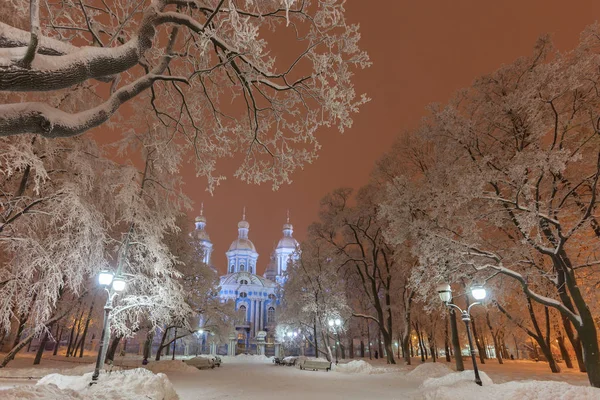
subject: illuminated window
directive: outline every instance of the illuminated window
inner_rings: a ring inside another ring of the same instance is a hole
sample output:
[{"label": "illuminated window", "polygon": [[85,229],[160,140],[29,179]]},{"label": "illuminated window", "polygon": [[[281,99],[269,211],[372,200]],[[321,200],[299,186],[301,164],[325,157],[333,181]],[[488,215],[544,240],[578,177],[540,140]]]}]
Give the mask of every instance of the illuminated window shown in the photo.
[{"label": "illuminated window", "polygon": [[269,307],[267,313],[267,323],[270,324],[275,322],[275,311],[274,307]]},{"label": "illuminated window", "polygon": [[242,320],[245,324],[246,321],[247,315],[247,310],[245,305],[241,305],[238,310],[239,310],[240,314],[242,314]]}]

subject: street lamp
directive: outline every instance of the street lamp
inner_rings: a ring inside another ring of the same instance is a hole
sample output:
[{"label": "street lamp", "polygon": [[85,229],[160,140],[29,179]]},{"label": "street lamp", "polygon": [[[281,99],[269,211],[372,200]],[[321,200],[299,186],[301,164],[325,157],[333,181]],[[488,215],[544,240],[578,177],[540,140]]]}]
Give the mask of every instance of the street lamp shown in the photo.
[{"label": "street lamp", "polygon": [[336,335],[338,340],[337,341],[338,346],[335,346],[336,366],[338,363],[338,349],[340,340],[339,333],[339,328],[341,325],[341,320],[338,318],[334,320],[332,319],[328,320],[328,324],[331,329],[333,330]]},{"label": "street lamp", "polygon": [[445,283],[438,286],[437,291],[440,298],[447,307],[455,307],[461,314],[461,318],[465,323],[468,339],[473,365],[474,369],[475,381],[479,386],[482,386],[482,382],[480,378],[476,361],[475,350],[473,344],[472,336],[470,328],[471,317],[470,316],[470,311],[473,306],[481,304],[480,300],[484,300],[487,294],[486,289],[481,286],[473,286],[471,289],[471,294],[477,301],[469,305],[468,310],[463,310],[455,304],[451,303],[452,297],[452,291],[449,284]]},{"label": "street lamp", "polygon": [[98,353],[95,368],[90,385],[94,384],[98,380],[100,368],[104,361],[106,347],[108,340],[109,328],[108,330],[109,315],[113,308],[113,303],[114,297],[125,289],[126,285],[126,281],[120,276],[116,276],[110,271],[103,270],[98,274],[98,283],[108,292],[107,300],[104,307],[104,314],[103,327],[100,339]]}]

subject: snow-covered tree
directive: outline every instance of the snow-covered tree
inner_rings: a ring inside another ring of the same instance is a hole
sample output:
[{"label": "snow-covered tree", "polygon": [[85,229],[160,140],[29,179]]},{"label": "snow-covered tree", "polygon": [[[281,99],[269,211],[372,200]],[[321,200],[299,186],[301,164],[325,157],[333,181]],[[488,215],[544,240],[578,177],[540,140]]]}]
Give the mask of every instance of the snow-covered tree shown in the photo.
[{"label": "snow-covered tree", "polygon": [[[299,256],[291,261],[286,272],[287,279],[283,291],[281,312],[278,325],[294,327],[300,330],[306,339],[315,349],[316,357],[323,353],[331,361],[330,337],[333,333],[327,321],[338,319],[345,321],[351,316],[351,310],[348,306],[346,295],[346,281],[341,278],[341,266],[338,259],[328,244],[314,238],[310,238],[303,242],[297,252]],[[344,326],[340,326],[339,330],[345,330]]]},{"label": "snow-covered tree", "polygon": [[343,188],[336,190],[321,200],[320,222],[313,224],[309,229],[315,237],[331,246],[340,261],[341,270],[346,273],[355,275],[360,293],[371,303],[373,314],[363,314],[359,312],[353,312],[353,316],[367,319],[376,323],[382,335],[389,363],[395,363],[392,343],[393,339],[393,309],[396,293],[394,288],[398,281],[398,275],[403,266],[398,261],[394,253],[395,249],[386,240],[383,233],[383,225],[385,221],[378,218],[377,204],[378,186],[374,183],[364,187],[357,193],[355,206],[350,205],[352,189]]},{"label": "snow-covered tree", "polygon": [[[600,357],[596,324],[586,296],[586,282],[582,281],[583,274],[598,274],[598,239],[600,232],[596,214],[600,158],[597,124],[600,108],[600,99],[596,91],[600,61],[597,51],[597,26],[583,33],[581,44],[572,52],[558,53],[547,38],[540,39],[532,56],[522,58],[475,82],[473,86],[461,92],[446,106],[431,106],[431,114],[415,133],[424,146],[421,150],[427,161],[419,174],[398,177],[397,182],[412,190],[403,194],[390,185],[387,203],[391,238],[406,229],[406,219],[393,217],[410,211],[419,217],[409,226],[415,238],[414,249],[421,262],[425,279],[431,282],[468,280],[477,284],[501,274],[516,281],[530,300],[560,312],[566,334],[576,350],[593,386],[600,386]],[[542,279],[553,288],[552,293],[546,294]]]},{"label": "snow-covered tree", "polygon": [[[106,122],[129,101],[135,101],[135,108],[148,110],[185,143],[192,154],[199,175],[208,176],[211,188],[223,177],[215,173],[216,161],[237,151],[245,154],[235,175],[248,182],[272,181],[274,186],[289,181],[289,173],[315,158],[319,145],[314,134],[319,127],[335,125],[341,132],[352,124],[351,116],[367,98],[356,94],[351,80],[354,68],[366,68],[370,63],[368,57],[358,46],[360,36],[357,25],[346,22],[343,1],[273,0],[255,0],[240,2],[228,0],[146,0],[139,2],[121,0],[92,5],[74,1],[46,2],[23,0],[9,0],[0,5],[0,95],[4,94],[0,110],[0,137],[30,133],[50,138],[76,136]],[[127,123],[127,119],[119,119],[120,126]]]},{"label": "snow-covered tree", "polygon": [[79,293],[90,277],[107,265],[105,247],[109,238],[107,230],[109,224],[106,205],[111,203],[111,192],[104,174],[115,168],[115,164],[102,158],[101,153],[94,143],[86,139],[52,141],[47,139],[21,136],[17,138],[0,138],[0,252],[3,256],[0,262],[0,326],[3,331],[10,331],[12,322],[23,324],[35,329],[40,327],[53,316],[56,303],[61,297]]}]

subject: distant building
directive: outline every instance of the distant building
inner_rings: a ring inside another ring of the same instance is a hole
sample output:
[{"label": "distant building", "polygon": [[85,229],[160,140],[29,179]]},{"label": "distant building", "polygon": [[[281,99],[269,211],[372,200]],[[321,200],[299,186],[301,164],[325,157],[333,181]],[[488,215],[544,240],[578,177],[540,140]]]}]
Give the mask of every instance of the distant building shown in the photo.
[{"label": "distant building", "polygon": [[[220,277],[220,296],[223,301],[234,301],[236,310],[240,313],[240,317],[231,328],[236,331],[238,352],[253,351],[256,338],[259,332],[267,332],[267,342],[272,342],[274,338],[277,310],[280,301],[277,297],[279,292],[278,287],[284,283],[287,266],[290,259],[294,256],[298,243],[293,237],[293,227],[289,221],[289,214],[286,222],[283,226],[283,236],[272,254],[268,265],[263,276],[257,275],[257,264],[259,255],[248,235],[251,226],[246,220],[245,209],[242,218],[238,225],[238,236],[231,244],[226,254],[227,260],[227,274]],[[200,216],[196,218],[196,228],[190,235],[197,240],[204,250],[204,262],[212,267],[211,258],[213,245],[206,230],[206,219],[203,215],[203,208]]]}]

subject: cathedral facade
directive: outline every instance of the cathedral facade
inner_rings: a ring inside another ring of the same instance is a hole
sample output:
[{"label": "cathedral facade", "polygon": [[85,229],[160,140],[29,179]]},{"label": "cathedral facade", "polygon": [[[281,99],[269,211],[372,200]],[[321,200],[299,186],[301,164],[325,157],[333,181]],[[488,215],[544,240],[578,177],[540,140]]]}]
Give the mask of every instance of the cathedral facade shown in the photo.
[{"label": "cathedral facade", "polygon": [[[249,238],[250,224],[246,220],[245,211],[237,226],[237,238],[233,240],[228,250],[225,254],[227,259],[227,273],[221,276],[219,294],[223,302],[233,302],[238,313],[238,317],[232,327],[232,333],[235,337],[237,352],[244,352],[253,351],[257,342],[273,342],[276,322],[277,308],[280,302],[278,287],[284,283],[287,266],[290,259],[294,257],[298,243],[293,237],[293,227],[289,220],[289,214],[286,222],[283,226],[283,234],[272,254],[263,276],[257,274],[259,255],[253,243]],[[204,250],[204,261],[207,265],[212,266],[211,259],[213,245],[206,230],[206,219],[201,211],[201,215],[196,218],[196,228],[190,235],[197,240]]]}]

